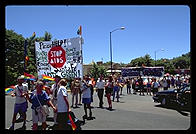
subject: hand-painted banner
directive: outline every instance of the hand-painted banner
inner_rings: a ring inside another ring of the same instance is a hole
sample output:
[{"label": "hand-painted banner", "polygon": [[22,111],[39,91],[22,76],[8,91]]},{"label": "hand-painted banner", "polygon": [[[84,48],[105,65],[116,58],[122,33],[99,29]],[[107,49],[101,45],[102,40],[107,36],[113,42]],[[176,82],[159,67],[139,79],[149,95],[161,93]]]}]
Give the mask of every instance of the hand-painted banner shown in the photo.
[{"label": "hand-painted banner", "polygon": [[38,74],[38,76],[45,75],[52,77],[56,75],[58,75],[62,77],[63,78],[74,78],[78,77],[82,78],[83,74],[83,69],[82,65],[83,63],[82,50],[82,46],[81,44],[82,38],[78,37],[74,38],[66,39],[63,40],[51,41],[35,42],[36,54],[36,62]]},{"label": "hand-painted banner", "polygon": [[163,77],[164,73],[164,67],[125,67],[127,68],[122,68],[121,73],[123,77],[131,77],[146,76],[161,77]]}]

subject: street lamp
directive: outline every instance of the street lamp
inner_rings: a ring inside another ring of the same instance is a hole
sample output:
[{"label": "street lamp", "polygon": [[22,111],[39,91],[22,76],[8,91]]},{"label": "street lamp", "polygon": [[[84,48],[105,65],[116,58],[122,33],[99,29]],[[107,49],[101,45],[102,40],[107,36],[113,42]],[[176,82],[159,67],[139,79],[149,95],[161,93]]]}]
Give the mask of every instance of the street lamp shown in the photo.
[{"label": "street lamp", "polygon": [[119,27],[121,28],[114,29],[114,30],[110,32],[110,51],[111,65],[111,74],[112,72],[112,41],[111,36],[112,32],[119,30],[124,30],[126,28],[124,27]]},{"label": "street lamp", "polygon": [[159,49],[155,51],[155,67],[156,65],[156,53],[159,51],[164,51],[164,49]]}]

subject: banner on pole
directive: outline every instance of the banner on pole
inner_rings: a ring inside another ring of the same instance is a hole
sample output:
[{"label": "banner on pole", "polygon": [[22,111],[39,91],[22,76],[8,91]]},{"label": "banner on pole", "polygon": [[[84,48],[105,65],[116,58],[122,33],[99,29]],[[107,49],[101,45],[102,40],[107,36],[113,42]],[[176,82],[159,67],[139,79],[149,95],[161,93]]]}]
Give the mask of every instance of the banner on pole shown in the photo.
[{"label": "banner on pole", "polygon": [[77,38],[73,38],[61,40],[51,41],[35,42],[36,60],[37,69],[38,73],[38,76],[42,75],[46,75],[52,77],[56,76],[54,75],[58,75],[64,78],[75,78],[79,77],[82,78],[83,76],[83,65],[82,48],[81,44],[82,39],[79,37],[75,37]]}]

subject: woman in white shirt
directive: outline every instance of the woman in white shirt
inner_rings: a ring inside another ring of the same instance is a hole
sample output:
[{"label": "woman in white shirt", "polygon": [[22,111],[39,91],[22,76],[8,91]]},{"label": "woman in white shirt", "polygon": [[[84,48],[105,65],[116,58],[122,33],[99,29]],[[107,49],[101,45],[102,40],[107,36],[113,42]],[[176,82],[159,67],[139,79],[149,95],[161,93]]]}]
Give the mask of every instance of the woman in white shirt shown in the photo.
[{"label": "woman in white shirt", "polygon": [[68,99],[68,95],[66,87],[67,83],[67,81],[65,79],[61,79],[58,84],[59,86],[59,88],[57,94],[57,115],[58,129],[60,130],[64,130],[68,129],[68,126],[67,122],[69,118],[69,111],[70,111]]}]

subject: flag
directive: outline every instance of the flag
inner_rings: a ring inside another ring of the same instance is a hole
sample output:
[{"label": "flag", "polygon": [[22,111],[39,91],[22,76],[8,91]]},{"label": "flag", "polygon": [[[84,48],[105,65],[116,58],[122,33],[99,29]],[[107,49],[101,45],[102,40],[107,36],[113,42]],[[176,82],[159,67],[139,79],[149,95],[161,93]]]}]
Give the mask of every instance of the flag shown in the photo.
[{"label": "flag", "polygon": [[27,47],[28,43],[27,40],[25,40],[24,45],[24,71],[26,68],[27,64],[29,57],[28,59],[27,52]]},{"label": "flag", "polygon": [[51,77],[50,76],[44,75],[43,75],[42,76],[43,80],[47,80],[54,81],[56,79]]},{"label": "flag", "polygon": [[25,61],[29,61],[29,57],[27,55],[25,58]]},{"label": "flag", "polygon": [[32,41],[35,37],[36,35],[36,34],[34,31],[33,34],[31,38]]},{"label": "flag", "polygon": [[78,28],[77,34],[80,35],[82,34],[82,28],[80,24],[79,30]]},{"label": "flag", "polygon": [[34,31],[32,37],[35,37],[36,35]]},{"label": "flag", "polygon": [[7,88],[5,88],[5,93],[7,93],[7,94],[13,91],[14,91],[15,87],[16,86],[11,86]]},{"label": "flag", "polygon": [[71,123],[72,129],[72,130],[76,130],[76,125],[72,119],[71,115],[69,113],[69,119]]},{"label": "flag", "polygon": [[35,81],[35,76],[24,72],[25,81],[26,80],[30,80]]}]

